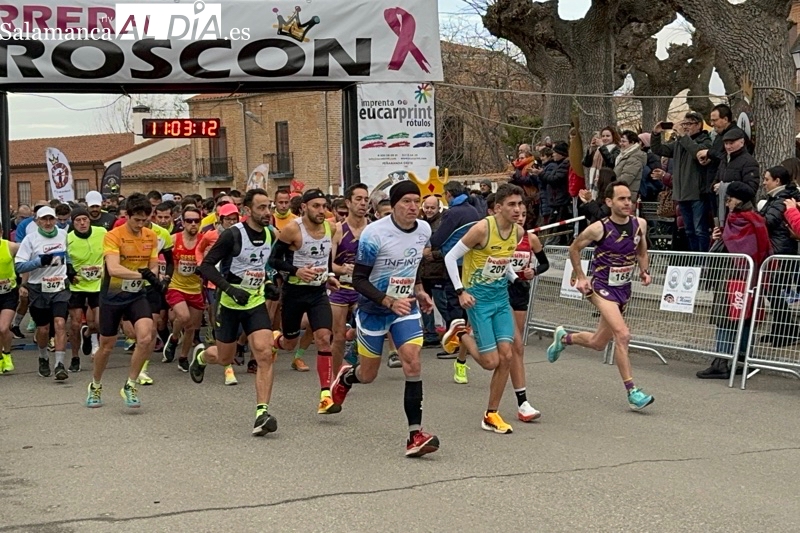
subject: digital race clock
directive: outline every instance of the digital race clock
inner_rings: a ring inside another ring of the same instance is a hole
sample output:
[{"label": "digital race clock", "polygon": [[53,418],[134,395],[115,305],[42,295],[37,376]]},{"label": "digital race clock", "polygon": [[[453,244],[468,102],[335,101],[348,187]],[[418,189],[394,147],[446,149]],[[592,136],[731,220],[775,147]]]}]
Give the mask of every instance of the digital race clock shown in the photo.
[{"label": "digital race clock", "polygon": [[187,118],[168,118],[166,119],[143,119],[142,138],[216,138],[220,136],[220,119],[216,118],[207,119]]}]

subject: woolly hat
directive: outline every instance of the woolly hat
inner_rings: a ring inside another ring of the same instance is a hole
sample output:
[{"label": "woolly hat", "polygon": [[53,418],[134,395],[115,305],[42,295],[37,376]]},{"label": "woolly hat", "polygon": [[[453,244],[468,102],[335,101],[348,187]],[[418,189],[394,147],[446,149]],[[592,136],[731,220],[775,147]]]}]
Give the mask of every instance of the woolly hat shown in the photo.
[{"label": "woolly hat", "polygon": [[419,187],[413,181],[405,180],[406,181],[401,181],[392,186],[390,193],[390,205],[392,208],[406,195],[411,194],[420,195]]}]

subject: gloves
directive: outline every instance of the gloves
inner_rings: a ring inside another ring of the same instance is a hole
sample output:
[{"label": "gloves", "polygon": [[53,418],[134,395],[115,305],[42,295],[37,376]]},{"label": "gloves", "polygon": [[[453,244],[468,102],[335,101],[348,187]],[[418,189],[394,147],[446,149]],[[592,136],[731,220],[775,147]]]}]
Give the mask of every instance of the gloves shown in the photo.
[{"label": "gloves", "polygon": [[48,266],[52,264],[54,257],[54,255],[50,254],[43,254],[39,256],[40,260],[42,266]]},{"label": "gloves", "polygon": [[227,295],[231,297],[238,305],[246,305],[250,297],[250,293],[238,287],[233,286],[229,286],[225,291]]},{"label": "gloves", "polygon": [[157,292],[164,292],[165,287],[159,280],[156,274],[153,273],[149,268],[143,268],[138,270],[144,280],[148,282]]},{"label": "gloves", "polygon": [[71,263],[67,263],[67,277],[72,284],[77,284],[78,282],[78,278],[77,273],[74,267]]},{"label": "gloves", "polygon": [[264,289],[265,298],[268,300],[276,301],[280,299],[280,290],[275,284],[271,282],[266,282]]}]

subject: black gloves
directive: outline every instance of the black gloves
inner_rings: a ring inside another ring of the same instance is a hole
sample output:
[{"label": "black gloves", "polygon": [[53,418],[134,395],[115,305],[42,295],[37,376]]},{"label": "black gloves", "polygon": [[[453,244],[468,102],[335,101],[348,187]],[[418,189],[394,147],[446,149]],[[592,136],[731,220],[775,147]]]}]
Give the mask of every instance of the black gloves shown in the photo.
[{"label": "black gloves", "polygon": [[226,294],[232,298],[237,304],[242,306],[247,304],[250,297],[250,293],[238,287],[230,286],[225,289]]},{"label": "black gloves", "polygon": [[78,281],[78,276],[76,271],[71,263],[67,263],[67,277],[72,284],[77,284],[79,280]]},{"label": "black gloves", "polygon": [[271,282],[267,282],[264,288],[265,299],[269,300],[276,301],[280,299],[280,290],[275,284]]},{"label": "black gloves", "polygon": [[52,264],[54,257],[54,255],[50,254],[43,254],[39,256],[40,260],[42,266],[48,266]]},{"label": "black gloves", "polygon": [[148,268],[142,268],[137,271],[142,275],[142,279],[146,281],[158,292],[164,292],[165,287],[159,280],[157,275]]}]

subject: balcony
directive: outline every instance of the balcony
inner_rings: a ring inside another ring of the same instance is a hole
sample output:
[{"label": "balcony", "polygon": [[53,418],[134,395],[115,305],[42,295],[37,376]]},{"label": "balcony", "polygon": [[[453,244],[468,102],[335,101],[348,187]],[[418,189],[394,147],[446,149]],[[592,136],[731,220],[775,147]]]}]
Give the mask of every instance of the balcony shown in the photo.
[{"label": "balcony", "polygon": [[293,152],[285,152],[283,153],[268,153],[263,155],[263,162],[269,165],[269,177],[274,179],[289,178],[294,178]]},{"label": "balcony", "polygon": [[233,166],[231,157],[212,157],[210,158],[200,158],[196,159],[197,176],[200,181],[229,181],[233,179],[232,171]]}]

